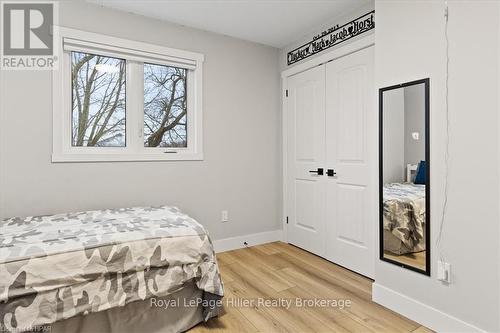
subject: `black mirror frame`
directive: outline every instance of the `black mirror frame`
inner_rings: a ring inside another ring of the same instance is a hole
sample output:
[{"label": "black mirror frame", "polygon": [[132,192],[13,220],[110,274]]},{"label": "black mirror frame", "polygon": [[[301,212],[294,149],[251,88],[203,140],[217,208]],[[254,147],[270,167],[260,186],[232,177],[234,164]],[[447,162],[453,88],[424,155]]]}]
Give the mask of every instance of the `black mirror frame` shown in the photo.
[{"label": "black mirror frame", "polygon": [[[430,112],[430,78],[425,78],[379,89],[379,248],[380,260],[420,273],[429,276],[431,272],[430,257],[431,253],[430,230],[430,130],[429,126]],[[425,223],[426,241],[426,266],[424,270],[384,257],[383,242],[383,175],[383,92],[391,90],[424,83],[425,87],[425,142],[426,176],[426,187],[425,191],[426,197],[426,218]]]}]

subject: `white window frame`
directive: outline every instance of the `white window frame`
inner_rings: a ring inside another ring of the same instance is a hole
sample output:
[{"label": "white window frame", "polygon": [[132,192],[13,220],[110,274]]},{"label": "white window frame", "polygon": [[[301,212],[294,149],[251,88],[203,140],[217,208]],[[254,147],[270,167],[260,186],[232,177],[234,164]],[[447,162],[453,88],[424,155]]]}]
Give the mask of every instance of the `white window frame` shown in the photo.
[{"label": "white window frame", "polygon": [[[203,160],[202,129],[202,74],[204,58],[203,54],[169,48],[155,45],[62,27],[54,27],[54,41],[59,47],[59,69],[53,71],[53,143],[52,162],[89,162],[144,161],[199,160]],[[93,53],[105,56],[120,58],[126,60],[126,147],[73,147],[71,134],[72,128],[72,108],[71,55],[71,51]],[[162,148],[144,147],[144,126],[143,63],[150,63],[184,68],[188,69],[187,82],[187,147],[171,148]]]}]

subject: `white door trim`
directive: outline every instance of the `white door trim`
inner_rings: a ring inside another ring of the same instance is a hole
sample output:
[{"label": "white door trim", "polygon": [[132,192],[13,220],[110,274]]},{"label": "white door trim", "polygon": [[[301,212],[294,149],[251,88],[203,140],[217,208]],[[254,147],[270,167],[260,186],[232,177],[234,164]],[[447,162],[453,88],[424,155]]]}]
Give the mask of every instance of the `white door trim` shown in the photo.
[{"label": "white door trim", "polygon": [[[287,142],[287,128],[286,91],[288,88],[287,81],[289,77],[314,67],[347,55],[368,47],[375,45],[375,35],[371,34],[355,41],[339,47],[306,61],[285,70],[281,72],[281,84],[283,88],[282,93],[281,118],[282,122],[282,180],[283,186],[281,195],[282,205],[283,240],[288,243],[287,222],[287,204],[286,200],[287,186],[287,151],[288,147]],[[378,223],[373,224],[374,231],[372,234],[375,238],[378,234]],[[375,241],[373,244],[377,244]]]}]

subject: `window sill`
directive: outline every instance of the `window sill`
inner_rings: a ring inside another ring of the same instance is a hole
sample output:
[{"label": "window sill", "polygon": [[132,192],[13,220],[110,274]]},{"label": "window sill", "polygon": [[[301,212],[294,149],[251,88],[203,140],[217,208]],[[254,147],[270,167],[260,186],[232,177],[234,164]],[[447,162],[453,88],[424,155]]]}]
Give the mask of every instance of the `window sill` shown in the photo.
[{"label": "window sill", "polygon": [[130,162],[153,161],[203,161],[203,153],[170,153],[128,154],[69,154],[52,154],[52,163],[76,163],[99,162]]}]

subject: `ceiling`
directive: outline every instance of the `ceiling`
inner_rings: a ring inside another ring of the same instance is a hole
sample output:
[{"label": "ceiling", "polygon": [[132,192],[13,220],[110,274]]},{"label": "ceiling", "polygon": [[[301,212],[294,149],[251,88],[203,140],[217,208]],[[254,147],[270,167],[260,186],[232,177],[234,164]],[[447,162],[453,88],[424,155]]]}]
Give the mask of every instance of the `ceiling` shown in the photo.
[{"label": "ceiling", "polygon": [[183,25],[280,48],[293,42],[315,31],[310,31],[315,28],[319,29],[323,24],[371,2],[372,0],[235,0],[118,0],[86,0],[86,1],[129,12],[159,19]]}]

